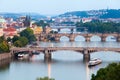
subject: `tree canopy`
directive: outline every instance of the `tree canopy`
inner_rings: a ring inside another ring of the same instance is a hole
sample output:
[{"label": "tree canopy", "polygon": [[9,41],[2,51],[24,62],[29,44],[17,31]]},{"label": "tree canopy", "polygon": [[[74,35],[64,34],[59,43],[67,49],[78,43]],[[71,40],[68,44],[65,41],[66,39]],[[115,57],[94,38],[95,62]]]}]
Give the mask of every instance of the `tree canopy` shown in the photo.
[{"label": "tree canopy", "polygon": [[28,43],[28,39],[25,37],[19,37],[18,40],[17,39],[14,43],[14,46],[19,47],[23,47],[27,45]]},{"label": "tree canopy", "polygon": [[38,26],[42,26],[44,29],[45,26],[49,26],[50,25],[42,20],[36,22],[33,24],[36,24]]},{"label": "tree canopy", "polygon": [[107,67],[99,69],[96,75],[92,74],[92,79],[90,80],[119,80],[120,78],[120,63],[112,63],[107,66]]},{"label": "tree canopy", "polygon": [[30,43],[36,40],[36,38],[33,33],[33,30],[29,28],[27,28],[21,32],[20,33],[21,38],[22,37],[26,37],[27,38],[29,43]]},{"label": "tree canopy", "polygon": [[1,36],[0,39],[0,53],[7,52],[11,51],[9,49],[9,47],[8,43],[5,39],[4,36]]},{"label": "tree canopy", "polygon": [[120,23],[106,22],[97,21],[93,21],[91,22],[84,23],[80,22],[76,23],[77,32],[78,31],[84,31],[82,30],[87,29],[88,32],[93,33],[111,33],[115,32],[120,33]]}]

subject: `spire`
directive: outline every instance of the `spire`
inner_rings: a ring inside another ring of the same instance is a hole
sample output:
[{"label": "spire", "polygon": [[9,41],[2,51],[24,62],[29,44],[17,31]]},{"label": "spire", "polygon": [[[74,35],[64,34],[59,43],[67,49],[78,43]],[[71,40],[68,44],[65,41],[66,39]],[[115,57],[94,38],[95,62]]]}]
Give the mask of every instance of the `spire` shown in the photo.
[{"label": "spire", "polygon": [[30,27],[31,17],[27,15],[26,16],[26,17],[23,23],[24,23],[24,27]]}]

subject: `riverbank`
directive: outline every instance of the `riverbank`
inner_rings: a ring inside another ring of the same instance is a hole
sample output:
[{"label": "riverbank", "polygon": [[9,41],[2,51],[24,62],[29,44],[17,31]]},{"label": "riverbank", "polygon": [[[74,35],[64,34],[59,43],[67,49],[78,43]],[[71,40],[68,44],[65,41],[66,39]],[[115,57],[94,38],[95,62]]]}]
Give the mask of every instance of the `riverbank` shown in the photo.
[{"label": "riverbank", "polygon": [[1,53],[0,56],[0,61],[3,60],[4,60],[8,59],[12,57],[11,53]]}]

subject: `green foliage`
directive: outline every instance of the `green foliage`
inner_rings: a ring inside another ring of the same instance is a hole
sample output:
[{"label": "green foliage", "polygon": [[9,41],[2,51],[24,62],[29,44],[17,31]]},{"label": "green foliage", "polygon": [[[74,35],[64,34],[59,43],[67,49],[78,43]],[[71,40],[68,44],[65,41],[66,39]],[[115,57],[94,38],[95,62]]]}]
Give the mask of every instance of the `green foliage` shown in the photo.
[{"label": "green foliage", "polygon": [[7,52],[9,52],[9,46],[7,42],[5,41],[4,41],[0,43],[0,53]]},{"label": "green foliage", "polygon": [[7,42],[11,42],[12,39],[9,37],[7,38]]},{"label": "green foliage", "polygon": [[13,43],[14,45],[14,46],[18,47],[22,47],[22,42],[18,40]]},{"label": "green foliage", "polygon": [[33,33],[33,30],[29,28],[26,28],[26,29],[21,32],[20,33],[21,38],[22,37],[26,37],[28,39],[29,43],[35,41],[36,39]]},{"label": "green foliage", "polygon": [[35,80],[54,80],[56,79],[45,77],[43,78],[38,78]]},{"label": "green foliage", "polygon": [[[80,22],[76,23],[77,32],[78,31],[82,31],[86,28],[87,30],[88,28],[88,32],[95,33],[111,33],[116,32],[120,33],[120,23],[107,22],[93,21],[91,22],[84,23]],[[82,28],[83,30],[81,30]]]},{"label": "green foliage", "polygon": [[90,80],[119,80],[120,78],[120,63],[111,63],[113,64],[109,64],[106,68],[103,68],[99,69],[96,75],[92,74],[92,79]]},{"label": "green foliage", "polygon": [[19,39],[19,37],[15,35],[12,39],[12,43],[13,43]]},{"label": "green foliage", "polygon": [[19,37],[18,40],[17,39],[14,43],[14,46],[19,47],[23,47],[27,45],[28,43],[28,39],[25,37]]},{"label": "green foliage", "polygon": [[34,23],[38,26],[39,26],[46,27],[44,26],[49,26],[49,24],[44,22],[45,21],[41,20]]},{"label": "green foliage", "polygon": [[19,37],[19,39],[18,39],[22,44],[22,46],[24,46],[28,44],[28,39],[25,37]]},{"label": "green foliage", "polygon": [[1,35],[0,39],[0,43],[4,41],[5,40],[3,35],[2,37]]},{"label": "green foliage", "polygon": [[7,42],[4,37],[5,36],[1,36],[0,39],[0,53],[7,52],[11,51],[9,50],[9,46]]}]

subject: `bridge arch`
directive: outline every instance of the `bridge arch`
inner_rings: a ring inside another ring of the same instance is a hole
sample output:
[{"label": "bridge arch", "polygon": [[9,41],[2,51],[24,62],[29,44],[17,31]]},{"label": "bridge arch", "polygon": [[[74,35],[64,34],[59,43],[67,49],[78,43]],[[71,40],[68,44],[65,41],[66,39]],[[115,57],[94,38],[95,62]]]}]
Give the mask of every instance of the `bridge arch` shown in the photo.
[{"label": "bridge arch", "polygon": [[109,35],[106,37],[106,41],[116,41],[117,37],[116,39],[116,36],[112,35]]},{"label": "bridge arch", "polygon": [[70,61],[83,60],[83,54],[80,52],[75,51],[71,50],[58,50],[53,52],[52,53],[52,59],[55,60],[53,59],[57,60],[61,60]]},{"label": "bridge arch", "polygon": [[75,36],[74,42],[75,41],[85,41],[85,37],[80,35],[79,35]]},{"label": "bridge arch", "polygon": [[69,41],[70,40],[68,36],[60,36],[60,41]]},{"label": "bridge arch", "polygon": [[90,41],[101,41],[101,37],[97,35],[94,35],[90,37]]}]

